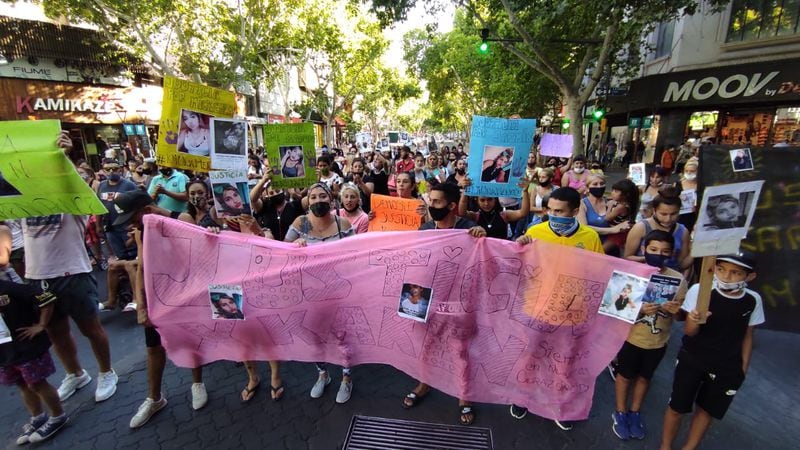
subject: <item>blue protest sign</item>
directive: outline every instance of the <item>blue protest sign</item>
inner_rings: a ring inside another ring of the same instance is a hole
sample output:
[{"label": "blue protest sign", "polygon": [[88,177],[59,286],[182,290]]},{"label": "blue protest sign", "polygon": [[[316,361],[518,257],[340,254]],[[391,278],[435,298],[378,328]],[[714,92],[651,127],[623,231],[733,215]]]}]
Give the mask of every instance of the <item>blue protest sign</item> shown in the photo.
[{"label": "blue protest sign", "polygon": [[473,184],[466,189],[466,194],[470,196],[503,197],[521,198],[521,190],[517,185],[520,179],[525,173],[528,156],[532,146],[536,123],[536,119],[508,119],[479,116],[473,116],[468,165],[468,174]]}]

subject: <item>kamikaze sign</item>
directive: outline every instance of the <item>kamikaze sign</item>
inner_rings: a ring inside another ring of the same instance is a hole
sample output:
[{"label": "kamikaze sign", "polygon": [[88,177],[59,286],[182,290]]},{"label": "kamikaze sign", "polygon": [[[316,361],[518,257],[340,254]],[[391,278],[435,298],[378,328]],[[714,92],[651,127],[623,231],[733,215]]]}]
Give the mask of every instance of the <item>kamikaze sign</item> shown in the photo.
[{"label": "kamikaze sign", "polygon": [[96,99],[79,99],[47,98],[28,96],[16,96],[16,114],[31,113],[38,111],[86,112],[103,113],[108,113],[116,111],[123,111],[126,109],[120,104],[121,98],[113,98],[104,94]]}]

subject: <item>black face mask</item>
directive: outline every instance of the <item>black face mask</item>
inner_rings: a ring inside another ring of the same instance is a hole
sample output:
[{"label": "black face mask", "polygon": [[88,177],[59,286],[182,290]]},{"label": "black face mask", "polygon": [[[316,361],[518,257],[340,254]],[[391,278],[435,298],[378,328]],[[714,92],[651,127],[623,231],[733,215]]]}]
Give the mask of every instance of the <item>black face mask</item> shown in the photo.
[{"label": "black face mask", "polygon": [[464,175],[466,171],[466,169],[456,169],[455,172],[460,175]]},{"label": "black face mask", "polygon": [[431,217],[434,221],[440,221],[444,219],[449,215],[450,209],[446,207],[440,208],[436,208],[429,205],[428,210]]},{"label": "black face mask", "polygon": [[172,175],[173,173],[173,169],[171,168],[164,168],[166,169],[161,169],[159,170],[162,175],[166,177],[168,177]]},{"label": "black face mask", "polygon": [[149,168],[145,169],[142,169],[141,173],[147,175],[151,175],[153,171]]},{"label": "black face mask", "polygon": [[541,181],[538,182],[540,186],[549,186],[551,183],[551,181],[549,180],[543,182]]},{"label": "black face mask", "polygon": [[286,200],[286,193],[282,192],[270,197],[269,200],[270,205],[274,207],[279,206]]},{"label": "black face mask", "polygon": [[330,203],[324,202],[320,202],[311,204],[309,208],[313,215],[317,217],[323,217],[330,213],[331,207]]},{"label": "black face mask", "polygon": [[534,162],[529,162],[528,161],[527,166],[532,169],[536,167],[536,163]]},{"label": "black face mask", "polygon": [[604,187],[590,187],[589,190],[590,194],[595,197],[600,198],[605,194],[606,188]]}]

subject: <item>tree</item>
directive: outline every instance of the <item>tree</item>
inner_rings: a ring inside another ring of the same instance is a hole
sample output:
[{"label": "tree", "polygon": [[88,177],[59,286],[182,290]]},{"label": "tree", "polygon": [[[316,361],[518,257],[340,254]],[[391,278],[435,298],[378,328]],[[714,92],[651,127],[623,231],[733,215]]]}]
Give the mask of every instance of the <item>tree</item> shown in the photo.
[{"label": "tree", "polygon": [[[570,122],[574,154],[582,154],[584,146],[582,129],[584,107],[600,81],[627,74],[641,65],[641,39],[659,23],[673,20],[684,14],[693,14],[697,6],[697,0],[612,0],[589,2],[582,0],[451,0],[465,10],[485,28],[489,29],[493,38],[518,39],[520,43],[504,42],[498,44],[525,64],[548,78],[558,89],[565,103],[566,115]],[[370,0],[372,7],[385,23],[402,18],[407,10],[415,6],[418,0]],[[712,7],[721,7],[729,2],[720,0],[710,0]]]},{"label": "tree", "polygon": [[402,76],[394,69],[378,67],[375,73],[374,79],[365,80],[369,82],[364,91],[361,91],[357,97],[355,107],[363,116],[367,130],[373,135],[373,139],[377,140],[381,130],[381,125],[393,118],[397,119],[397,123],[401,128],[408,129],[408,122],[402,124],[398,115],[400,107],[408,100],[419,97],[422,92],[416,80],[412,78]]}]

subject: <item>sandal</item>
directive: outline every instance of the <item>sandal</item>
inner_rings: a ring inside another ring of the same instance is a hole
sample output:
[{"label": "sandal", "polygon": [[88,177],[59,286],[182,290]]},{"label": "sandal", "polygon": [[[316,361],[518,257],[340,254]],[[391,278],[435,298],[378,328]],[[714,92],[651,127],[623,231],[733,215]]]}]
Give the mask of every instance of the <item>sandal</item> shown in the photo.
[{"label": "sandal", "polygon": [[472,405],[459,405],[460,410],[459,421],[462,425],[469,426],[474,422],[476,415],[473,409]]},{"label": "sandal", "polygon": [[271,392],[271,397],[273,402],[275,402],[280,401],[283,397],[285,390],[282,384],[278,387],[270,386]]},{"label": "sandal", "polygon": [[422,401],[428,394],[420,395],[412,391],[404,397],[403,402],[402,400],[402,405],[404,409],[410,409],[414,407]]},{"label": "sandal", "polygon": [[254,397],[260,386],[260,380],[254,387],[250,388],[249,385],[245,387],[241,394],[242,403],[246,403],[250,401]]}]

